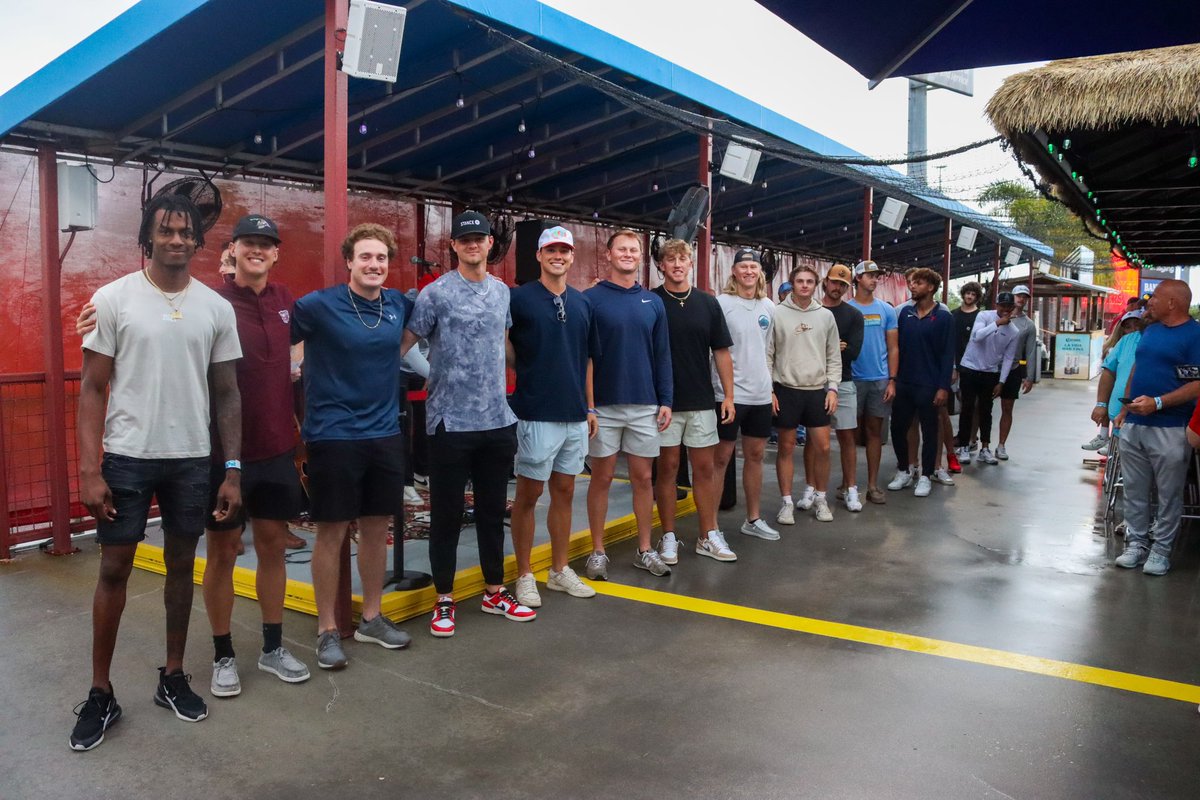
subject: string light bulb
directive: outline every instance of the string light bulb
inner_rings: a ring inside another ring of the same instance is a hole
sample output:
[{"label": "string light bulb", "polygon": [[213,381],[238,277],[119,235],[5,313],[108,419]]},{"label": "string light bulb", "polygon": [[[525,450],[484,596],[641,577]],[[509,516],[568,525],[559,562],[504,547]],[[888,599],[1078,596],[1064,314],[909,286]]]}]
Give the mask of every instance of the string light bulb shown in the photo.
[{"label": "string light bulb", "polygon": [[753,218],[754,214],[753,206],[748,210],[747,215],[748,218]]},{"label": "string light bulb", "polygon": [[461,92],[457,96],[455,102],[456,108],[460,109],[464,108],[465,104],[465,100]]},{"label": "string light bulb", "polygon": [[513,196],[510,192],[510,194],[507,194],[505,199],[507,203],[512,203],[513,201]]},{"label": "string light bulb", "polygon": [[523,180],[523,176],[521,172],[519,171],[517,172],[516,172],[514,177],[516,181],[520,181]]},{"label": "string light bulb", "polygon": [[1063,144],[1062,145],[1063,149],[1069,149],[1071,146],[1071,139],[1067,138],[1063,140]]},{"label": "string light bulb", "polygon": [[656,182],[652,184],[651,188],[652,192],[658,192],[659,190],[659,184]]},{"label": "string light bulb", "polygon": [[1189,158],[1187,162],[1189,169],[1194,169],[1200,166],[1200,158],[1198,158],[1197,153],[1195,149],[1193,149]]},{"label": "string light bulb", "polygon": [[364,120],[360,125],[358,130],[359,130],[360,135],[366,135],[368,131],[368,127]]},{"label": "string light bulb", "polygon": [[526,124],[524,119],[522,118],[518,124],[517,129],[519,133],[525,133],[527,129]]},{"label": "string light bulb", "polygon": [[256,131],[253,136],[253,143],[256,145],[261,145],[263,142],[263,137],[260,131]]},{"label": "string light bulb", "polygon": [[536,152],[535,148],[532,144],[529,149],[527,154],[528,158],[532,159],[536,157]]}]

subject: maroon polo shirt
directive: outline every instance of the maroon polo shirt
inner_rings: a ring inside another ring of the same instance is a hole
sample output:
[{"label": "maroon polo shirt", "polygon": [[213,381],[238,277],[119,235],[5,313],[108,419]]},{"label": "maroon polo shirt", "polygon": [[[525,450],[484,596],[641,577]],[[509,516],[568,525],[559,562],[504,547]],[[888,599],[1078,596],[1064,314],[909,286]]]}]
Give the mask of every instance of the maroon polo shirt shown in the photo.
[{"label": "maroon polo shirt", "polygon": [[[241,460],[247,463],[281,455],[293,449],[296,438],[293,416],[293,391],[290,373],[290,327],[293,299],[287,287],[269,282],[259,295],[253,289],[223,282],[215,290],[233,305],[243,355],[236,367],[242,407],[242,439]],[[214,453],[220,452],[215,440]]]}]

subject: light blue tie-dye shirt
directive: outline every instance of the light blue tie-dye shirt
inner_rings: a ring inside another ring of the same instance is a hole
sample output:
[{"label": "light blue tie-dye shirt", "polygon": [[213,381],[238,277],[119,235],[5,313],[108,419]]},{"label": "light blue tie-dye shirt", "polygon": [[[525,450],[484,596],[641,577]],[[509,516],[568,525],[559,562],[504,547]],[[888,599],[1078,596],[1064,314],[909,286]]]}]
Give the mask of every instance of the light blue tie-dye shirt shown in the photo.
[{"label": "light blue tie-dye shirt", "polygon": [[515,424],[516,419],[507,401],[506,384],[505,331],[511,325],[509,287],[491,275],[479,283],[466,280],[457,270],[441,276],[418,295],[408,327],[415,335],[429,340],[429,369],[426,431],[432,435],[441,423],[448,432],[491,430]]}]

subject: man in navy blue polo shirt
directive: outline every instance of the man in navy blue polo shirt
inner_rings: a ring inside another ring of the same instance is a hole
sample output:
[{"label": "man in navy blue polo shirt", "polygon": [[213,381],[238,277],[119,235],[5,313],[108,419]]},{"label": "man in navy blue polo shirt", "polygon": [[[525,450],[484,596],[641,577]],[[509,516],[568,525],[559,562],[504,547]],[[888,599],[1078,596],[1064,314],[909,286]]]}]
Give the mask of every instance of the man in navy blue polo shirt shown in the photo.
[{"label": "man in navy blue polo shirt", "polygon": [[599,354],[599,344],[589,302],[581,292],[567,285],[567,274],[574,260],[573,234],[559,225],[543,231],[538,240],[537,258],[541,267],[540,278],[510,291],[510,306],[512,321],[509,337],[517,383],[509,404],[517,416],[516,495],[511,518],[513,540],[518,572],[515,591],[519,603],[535,608],[542,605],[529,562],[534,534],[534,509],[547,481],[551,492],[547,523],[551,541],[552,561],[546,588],[578,597],[593,597],[596,591],[583,582],[567,564],[575,479],[583,470],[589,439],[597,427],[595,416],[588,414],[587,370],[591,359]]}]

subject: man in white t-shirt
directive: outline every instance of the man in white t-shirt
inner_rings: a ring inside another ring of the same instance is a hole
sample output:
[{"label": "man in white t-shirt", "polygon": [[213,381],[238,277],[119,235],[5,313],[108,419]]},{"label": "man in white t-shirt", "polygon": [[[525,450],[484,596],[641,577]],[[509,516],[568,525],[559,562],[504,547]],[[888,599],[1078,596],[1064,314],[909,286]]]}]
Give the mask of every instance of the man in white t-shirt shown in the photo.
[{"label": "man in white t-shirt", "polygon": [[[202,219],[187,197],[169,194],[153,200],[144,211],[138,240],[149,263],[145,268],[106,285],[95,293],[96,329],[84,338],[77,434],[81,501],[97,519],[97,541],[102,545],[100,573],[93,604],[92,689],[79,708],[69,745],[75,750],[89,750],[102,743],[105,731],[121,717],[110,680],[110,669],[135,551],[144,534],[151,502],[156,496],[162,519],[167,643],[166,662],[160,669],[154,702],[191,723],[207,717],[206,703],[192,691],[182,666],[192,605],[194,552],[211,510],[218,521],[236,515],[241,506],[240,479],[241,412],[235,365],[241,354],[234,311],[230,303],[189,275],[188,266],[197,248],[203,245]],[[211,381],[226,470],[214,510],[208,507],[210,441],[209,385]]]}]

